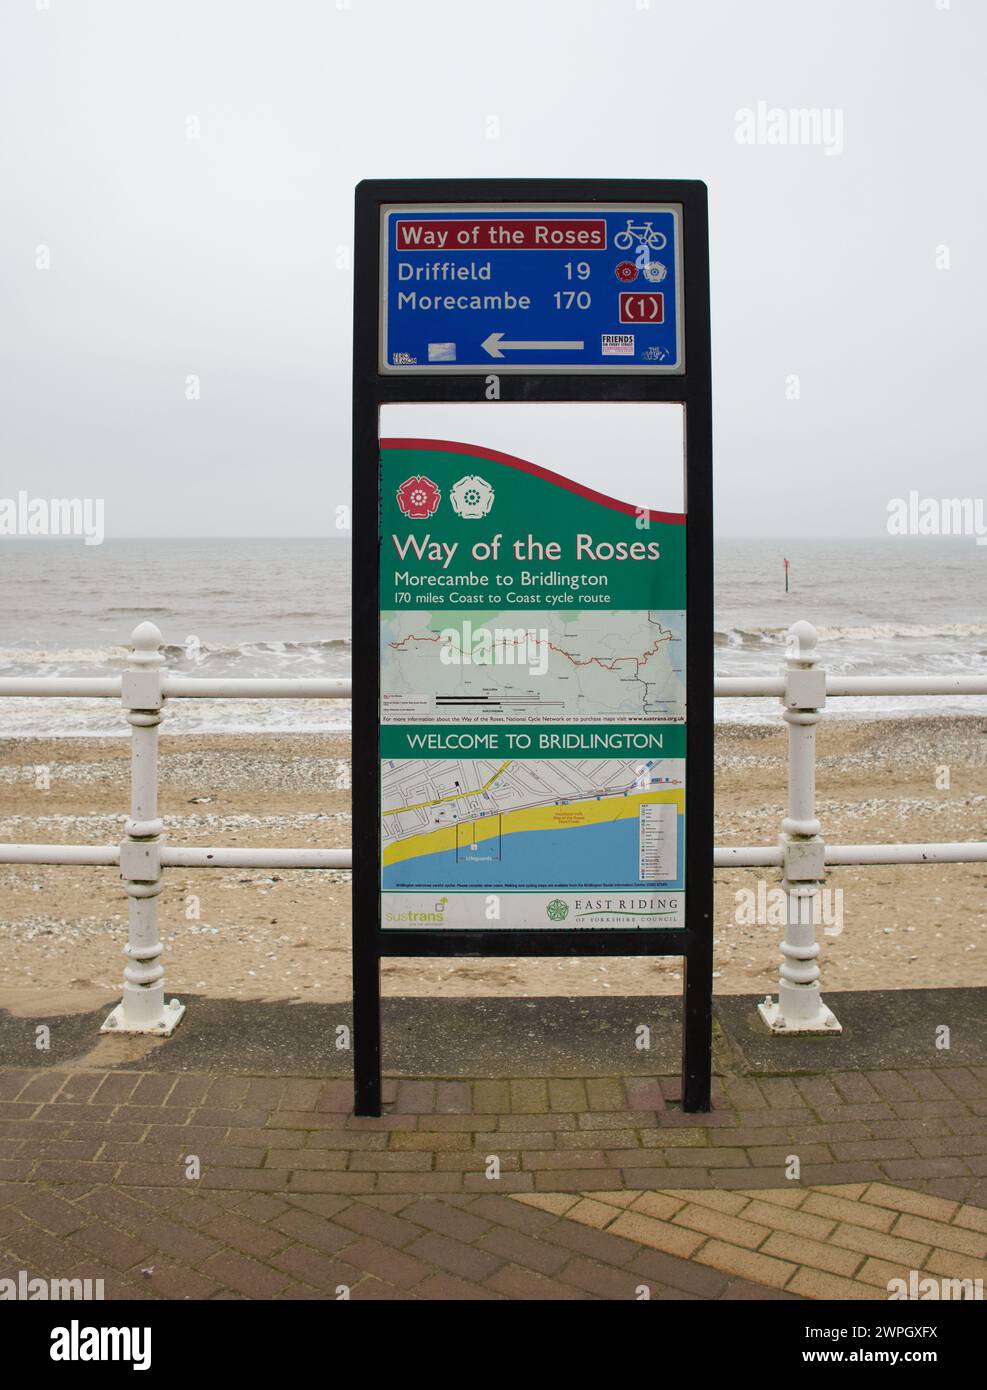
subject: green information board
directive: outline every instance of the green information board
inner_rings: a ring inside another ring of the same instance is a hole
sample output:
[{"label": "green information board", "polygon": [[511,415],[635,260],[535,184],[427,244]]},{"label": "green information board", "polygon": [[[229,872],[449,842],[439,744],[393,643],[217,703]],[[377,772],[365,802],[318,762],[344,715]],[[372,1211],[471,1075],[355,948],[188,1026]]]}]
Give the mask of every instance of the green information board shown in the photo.
[{"label": "green information board", "polygon": [[389,439],[381,440],[380,587],[382,926],[677,928],[684,925],[685,731],[685,516],[631,506],[518,457],[450,441]]}]

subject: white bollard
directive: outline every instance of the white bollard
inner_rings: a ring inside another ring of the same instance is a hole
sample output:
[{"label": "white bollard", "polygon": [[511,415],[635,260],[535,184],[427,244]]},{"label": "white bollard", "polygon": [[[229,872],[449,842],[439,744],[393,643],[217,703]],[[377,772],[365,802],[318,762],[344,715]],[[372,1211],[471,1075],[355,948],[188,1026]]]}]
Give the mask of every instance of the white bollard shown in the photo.
[{"label": "white bollard", "polygon": [[825,877],[825,846],[815,808],[815,726],[825,705],[826,672],[817,666],[817,633],[812,625],[803,621],[789,627],[782,714],[789,727],[788,813],[782,823],[783,881],[788,906],[777,1004],[768,996],[759,1007],[759,1013],[773,1033],[840,1032],[842,1027],[820,996],[818,958],[814,913]]},{"label": "white bollard", "polygon": [[126,838],[120,845],[120,869],[129,901],[129,933],[122,1002],[113,1009],[102,1026],[101,1032],[171,1034],[185,1014],[185,1007],[173,999],[166,1007],[164,999],[164,970],[160,960],[163,950],[158,931],[157,898],[162,889],[161,866],[163,823],[157,810],[157,774],[158,732],[163,708],[161,634],[155,625],[147,621],[136,626],[130,638],[134,648],[128,657],[129,668],[122,677],[122,703],[132,728],[131,771],[131,813],[125,824]]}]

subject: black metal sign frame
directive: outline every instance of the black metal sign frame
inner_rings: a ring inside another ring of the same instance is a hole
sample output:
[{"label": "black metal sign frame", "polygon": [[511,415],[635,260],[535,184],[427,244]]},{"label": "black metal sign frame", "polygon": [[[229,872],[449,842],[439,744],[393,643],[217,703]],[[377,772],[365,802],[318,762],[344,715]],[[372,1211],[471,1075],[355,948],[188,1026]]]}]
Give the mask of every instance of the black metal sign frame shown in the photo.
[{"label": "black metal sign frame", "polygon": [[[684,958],[682,1084],[684,1109],[702,1112],[710,1107],[713,895],[713,745],[712,444],[707,189],[700,181],[567,180],[371,180],[356,189],[355,239],[352,594],[353,598],[353,857],[352,896],[355,1112],[371,1116],[381,1114],[381,1041],[380,964],[382,957],[503,956],[680,956]],[[487,376],[497,374],[497,363],[470,373],[382,374],[380,370],[381,207],[397,205],[471,205],[524,204],[547,208],[561,204],[679,204],[682,210],[685,370],[682,374],[653,373],[529,372],[500,375],[500,400],[507,402],[661,402],[682,404],[685,416],[687,730],[686,734],[685,927],[680,929],[382,929],[380,916],[379,411],[388,403],[459,403],[484,401]]]}]

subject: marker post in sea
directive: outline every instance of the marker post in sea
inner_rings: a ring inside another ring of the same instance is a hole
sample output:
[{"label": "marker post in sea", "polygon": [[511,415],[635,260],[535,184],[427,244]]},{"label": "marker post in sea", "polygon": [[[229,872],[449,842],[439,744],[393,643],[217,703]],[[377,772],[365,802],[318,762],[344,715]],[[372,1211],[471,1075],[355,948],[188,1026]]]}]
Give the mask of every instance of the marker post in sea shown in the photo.
[{"label": "marker post in sea", "polygon": [[785,592],[789,593],[789,574],[790,562],[787,558],[783,559],[785,582]]}]

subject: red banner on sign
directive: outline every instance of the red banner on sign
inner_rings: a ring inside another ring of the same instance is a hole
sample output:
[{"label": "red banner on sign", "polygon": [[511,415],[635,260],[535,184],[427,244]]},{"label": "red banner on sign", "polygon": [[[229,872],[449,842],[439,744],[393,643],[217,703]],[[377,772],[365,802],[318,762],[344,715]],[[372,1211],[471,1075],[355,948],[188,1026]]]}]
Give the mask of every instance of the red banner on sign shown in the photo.
[{"label": "red banner on sign", "polygon": [[624,323],[663,323],[664,317],[663,292],[621,292],[619,296],[619,322]]},{"label": "red banner on sign", "polygon": [[398,251],[424,251],[432,253],[440,251],[565,249],[584,250],[607,249],[606,221],[599,219],[535,219],[529,220],[499,219],[479,221],[457,220],[398,220],[396,224],[396,247]]}]

